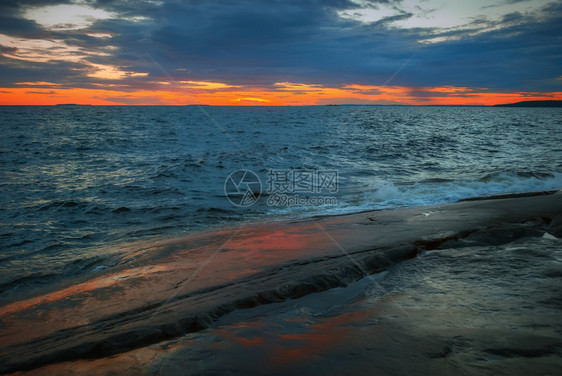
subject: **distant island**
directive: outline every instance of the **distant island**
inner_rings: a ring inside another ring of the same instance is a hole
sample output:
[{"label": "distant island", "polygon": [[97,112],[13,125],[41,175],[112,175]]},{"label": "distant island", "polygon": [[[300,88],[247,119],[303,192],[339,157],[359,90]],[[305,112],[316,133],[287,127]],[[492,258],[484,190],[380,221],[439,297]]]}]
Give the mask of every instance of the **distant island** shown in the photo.
[{"label": "distant island", "polygon": [[502,104],[494,105],[494,107],[562,107],[562,101],[560,100],[538,100],[534,101],[523,101],[514,103],[506,104]]},{"label": "distant island", "polygon": [[62,103],[60,104],[55,104],[55,106],[71,107],[80,106],[93,106],[90,104],[83,104],[67,103]]}]

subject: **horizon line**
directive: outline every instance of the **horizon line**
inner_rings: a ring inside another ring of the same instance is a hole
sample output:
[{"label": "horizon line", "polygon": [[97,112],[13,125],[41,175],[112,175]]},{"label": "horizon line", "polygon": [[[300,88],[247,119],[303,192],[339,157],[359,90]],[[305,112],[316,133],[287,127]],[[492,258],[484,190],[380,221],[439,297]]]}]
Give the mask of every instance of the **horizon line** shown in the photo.
[{"label": "horizon line", "polygon": [[0,104],[1,107],[21,107],[25,106],[44,107],[69,106],[79,106],[112,107],[116,106],[153,107],[196,107],[200,106],[211,107],[335,107],[339,106],[348,107],[359,107],[363,106],[380,107],[498,107],[522,103],[543,102],[556,102],[562,104],[562,100],[529,100],[523,101],[489,105],[487,104],[376,104],[372,103],[360,104],[351,103],[337,104],[299,104],[277,105],[242,104],[230,105],[204,104],[206,103],[194,104],[124,104],[120,103],[110,104],[91,104],[69,103],[47,104]]}]

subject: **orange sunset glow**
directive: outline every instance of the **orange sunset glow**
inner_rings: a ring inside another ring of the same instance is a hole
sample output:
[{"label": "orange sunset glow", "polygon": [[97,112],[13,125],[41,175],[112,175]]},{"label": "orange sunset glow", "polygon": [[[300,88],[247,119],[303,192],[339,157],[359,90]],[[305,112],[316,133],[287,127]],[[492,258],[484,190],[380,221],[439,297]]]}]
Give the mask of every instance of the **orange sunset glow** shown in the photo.
[{"label": "orange sunset glow", "polygon": [[491,105],[530,100],[562,100],[562,92],[495,92],[482,88],[454,87],[450,86],[432,87],[380,86],[351,84],[340,87],[331,87],[294,83],[277,83],[269,87],[251,87],[233,86],[226,83],[208,82],[190,82],[186,84],[180,83],[176,85],[159,83],[160,88],[129,91],[124,87],[114,84],[115,88],[60,88],[60,84],[48,82],[19,82],[19,88],[0,88],[0,105],[44,105],[71,104],[94,105],[191,105],[195,104],[216,105],[257,105],[264,106],[348,104],[440,105]]}]

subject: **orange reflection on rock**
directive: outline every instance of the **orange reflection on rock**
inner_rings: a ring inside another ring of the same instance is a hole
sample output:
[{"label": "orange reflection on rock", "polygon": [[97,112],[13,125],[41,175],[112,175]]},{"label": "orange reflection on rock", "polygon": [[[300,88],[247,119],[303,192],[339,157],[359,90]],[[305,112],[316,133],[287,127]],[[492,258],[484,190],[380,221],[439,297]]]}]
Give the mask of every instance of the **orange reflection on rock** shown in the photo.
[{"label": "orange reflection on rock", "polygon": [[[359,310],[361,311],[350,312],[328,318],[315,324],[308,333],[284,334],[280,336],[281,344],[276,346],[271,349],[271,357],[273,366],[281,366],[294,363],[305,360],[320,354],[324,354],[328,352],[330,348],[334,348],[340,344],[342,338],[349,337],[351,333],[350,324],[357,322],[363,322],[370,314],[369,310]],[[287,345],[282,345],[284,341]]]},{"label": "orange reflection on rock", "polygon": [[214,329],[214,333],[220,338],[223,338],[229,341],[229,342],[236,343],[245,347],[250,347],[263,346],[265,343],[265,336],[256,335],[248,336],[244,335],[244,329],[250,329],[254,331],[259,330],[265,329],[263,323],[258,321],[259,322],[246,323],[248,322],[237,323],[230,325],[226,329],[222,327],[218,327]]},{"label": "orange reflection on rock", "polygon": [[71,286],[54,292],[9,304],[0,308],[0,315],[10,314],[25,310],[38,305],[52,303],[79,294],[123,283],[125,279],[136,278],[153,273],[167,270],[166,266],[148,266],[132,269],[122,270],[120,272],[93,279],[86,282]]}]

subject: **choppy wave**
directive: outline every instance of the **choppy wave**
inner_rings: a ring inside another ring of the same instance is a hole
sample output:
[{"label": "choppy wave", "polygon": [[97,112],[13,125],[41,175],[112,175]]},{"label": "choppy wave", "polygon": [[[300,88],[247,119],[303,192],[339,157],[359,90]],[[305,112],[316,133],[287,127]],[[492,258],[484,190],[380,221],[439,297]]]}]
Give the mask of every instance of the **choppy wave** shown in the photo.
[{"label": "choppy wave", "polygon": [[382,208],[410,206],[421,206],[456,202],[466,198],[490,196],[500,194],[547,191],[562,188],[562,173],[558,173],[537,175],[532,173],[508,173],[500,172],[486,175],[477,180],[453,180],[436,178],[410,184],[395,184],[390,181],[376,181],[367,189],[373,194],[366,199],[370,199],[378,206]]},{"label": "choppy wave", "polygon": [[562,173],[542,174],[523,172],[514,173],[502,172],[498,173],[487,174],[476,180],[460,180],[437,177],[415,182],[394,182],[390,180],[381,180],[375,179],[361,188],[353,190],[342,190],[338,196],[338,205],[325,205],[321,206],[280,208],[275,211],[276,215],[305,217],[311,215],[352,213],[357,211],[424,206],[452,203],[473,198],[483,198],[497,195],[549,191],[562,189]]}]

